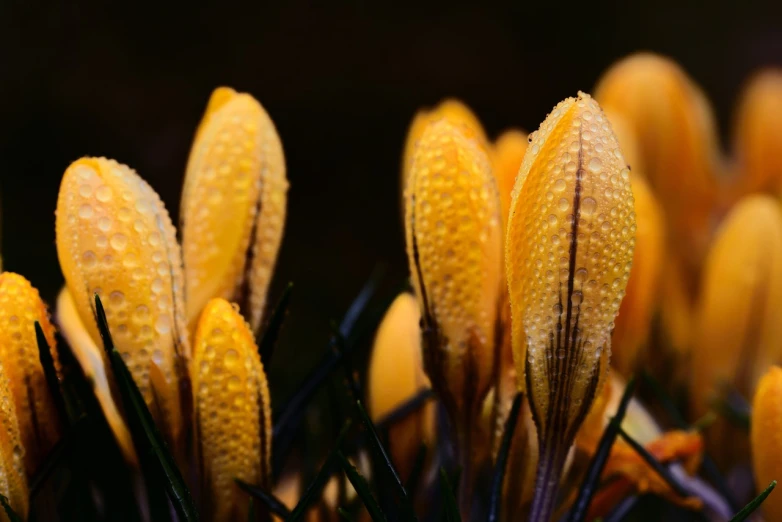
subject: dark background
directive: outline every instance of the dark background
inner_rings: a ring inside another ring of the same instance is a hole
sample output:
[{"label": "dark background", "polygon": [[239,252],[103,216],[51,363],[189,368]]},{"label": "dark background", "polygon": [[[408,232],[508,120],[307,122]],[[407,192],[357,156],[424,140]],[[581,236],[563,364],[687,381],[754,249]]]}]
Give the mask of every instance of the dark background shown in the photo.
[{"label": "dark background", "polygon": [[782,3],[686,2],[579,3],[571,6],[558,2],[508,2],[486,6],[461,6],[451,3],[418,7],[369,2],[327,2],[318,7],[304,2],[247,6],[224,4],[210,8],[159,5],[146,7],[132,1],[111,7],[65,1],[46,6],[0,0],[0,176],[2,200],[2,251],[5,269],[25,274],[51,303],[62,283],[54,243],[54,211],[60,176],[70,162],[83,155],[106,155],[134,167],[159,192],[176,221],[182,177],[193,133],[213,87],[226,85],[255,94],[274,119],[285,148],[290,183],[287,227],[270,299],[275,302],[285,281],[296,282],[292,311],[271,373],[273,382],[283,396],[294,387],[314,355],[323,350],[331,319],[338,319],[378,260],[388,263],[390,280],[401,280],[406,272],[399,208],[399,160],[407,126],[417,108],[435,103],[444,96],[460,96],[479,114],[491,136],[511,125],[533,130],[558,101],[593,86],[601,73],[614,61],[636,50],[653,50],[675,58],[707,92],[714,105],[724,141],[729,142],[732,107],[743,81],[757,67],[782,63]]}]

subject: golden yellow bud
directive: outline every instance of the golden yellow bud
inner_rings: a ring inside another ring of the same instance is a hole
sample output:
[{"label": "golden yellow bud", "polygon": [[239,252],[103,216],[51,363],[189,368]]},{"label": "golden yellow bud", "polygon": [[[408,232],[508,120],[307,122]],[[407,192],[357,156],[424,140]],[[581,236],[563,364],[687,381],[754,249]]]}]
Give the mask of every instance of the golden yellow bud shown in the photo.
[{"label": "golden yellow bud", "polygon": [[[782,359],[782,324],[777,317],[782,305],[782,212],[777,201],[769,196],[756,195],[745,198],[732,210],[721,227],[706,261],[701,287],[702,291],[693,340],[690,388],[693,415],[697,417],[706,413],[713,401],[721,396],[721,388],[726,384],[733,387],[745,397],[751,397],[760,378],[768,367]],[[746,450],[734,442],[727,443],[730,429],[711,429],[707,435],[712,447],[719,448],[725,459],[731,460]]]},{"label": "golden yellow bud", "polygon": [[782,192],[782,157],[779,152],[782,147],[782,127],[779,123],[782,116],[782,69],[767,69],[754,76],[744,89],[737,114],[734,141],[734,150],[736,165],[740,178],[738,182],[740,192],[745,193],[763,191],[778,195]]},{"label": "golden yellow bud", "polygon": [[5,325],[0,330],[0,359],[3,363],[15,406],[23,445],[25,449],[25,465],[28,475],[32,476],[59,438],[60,434],[60,422],[52,393],[61,392],[49,389],[40,360],[34,322],[39,322],[51,348],[54,361],[58,365],[54,331],[46,307],[40,298],[38,291],[23,277],[15,273],[5,272],[0,275],[0,324]]},{"label": "golden yellow bud", "polygon": [[[778,366],[771,366],[759,382],[752,403],[751,441],[752,457],[756,486],[760,492],[767,487],[773,480],[779,481],[782,476],[782,455],[779,438],[782,431],[782,369]],[[782,495],[775,491],[765,500],[761,508],[767,520],[782,520]]]},{"label": "golden yellow bud", "polygon": [[519,375],[526,375],[527,390],[538,433],[540,460],[538,475],[539,489],[531,520],[547,520],[553,507],[557,484],[568,449],[594,398],[602,373],[600,361],[610,355],[610,333],[629,279],[634,248],[636,227],[629,171],[610,125],[596,102],[588,94],[580,93],[578,98],[569,98],[557,105],[538,130],[534,133],[514,188],[506,237],[506,266],[512,314],[512,343]]},{"label": "golden yellow bud", "polygon": [[721,167],[713,113],[707,99],[698,86],[671,60],[654,54],[639,53],[619,61],[604,74],[596,88],[595,97],[605,109],[620,116],[631,126],[638,141],[639,153],[644,175],[663,206],[677,248],[687,255],[687,268],[694,271],[700,264],[710,237],[711,216],[717,195],[717,173]]},{"label": "golden yellow bud", "polygon": [[509,129],[501,134],[494,143],[492,157],[494,174],[497,180],[503,219],[503,223],[507,223],[508,213],[510,207],[511,195],[522,161],[528,145],[528,134],[518,129]]},{"label": "golden yellow bud", "polygon": [[[18,407],[15,403],[14,394],[9,385],[9,378],[5,365],[0,362],[0,493],[8,498],[11,506],[22,518],[26,518],[29,506],[29,497],[28,486],[25,471],[25,450],[23,444],[23,438],[17,417]],[[7,521],[4,510],[0,509],[0,521]]]},{"label": "golden yellow bud", "polygon": [[68,289],[64,286],[57,299],[56,318],[60,331],[67,342],[90,384],[111,430],[124,457],[131,464],[137,465],[138,460],[129,430],[118,408],[111,391],[111,387],[107,376],[103,349],[98,347],[83,323]]},{"label": "golden yellow bud", "polygon": [[228,88],[218,88],[212,95],[192,147],[185,177],[181,206],[183,250],[187,290],[187,317],[192,328],[209,298],[219,297],[239,302],[256,333],[260,327],[269,283],[271,279],[284,228],[288,184],[285,173],[285,163],[282,146],[273,123],[261,105],[250,94],[238,93]]},{"label": "golden yellow bud", "polygon": [[404,149],[402,175],[402,188],[405,189],[413,162],[415,149],[428,125],[432,122],[441,119],[445,119],[475,138],[485,148],[488,140],[478,117],[461,101],[449,98],[442,101],[433,109],[428,108],[417,111],[409,128]]},{"label": "golden yellow bud", "polygon": [[267,488],[271,486],[271,406],[267,380],[256,346],[253,333],[235,306],[220,298],[208,301],[199,320],[194,340],[193,377],[194,402],[200,466],[204,495],[204,509],[208,519],[218,521],[236,520],[247,516],[249,497],[235,486],[235,478]]},{"label": "golden yellow bud", "polygon": [[[379,326],[375,339],[369,369],[369,405],[373,420],[378,421],[431,385],[423,369],[420,323],[421,313],[415,297],[407,293],[402,293],[392,303]],[[393,461],[403,479],[409,474],[420,444],[427,443],[430,447],[434,441],[435,408],[430,402],[415,413],[390,427],[389,434],[390,450]]]},{"label": "golden yellow bud", "polygon": [[665,232],[662,211],[644,179],[638,176],[631,176],[637,226],[635,251],[633,257],[633,270],[627,285],[626,295],[621,304],[612,335],[612,366],[624,376],[628,376],[636,370],[643,357],[643,350],[648,342],[652,321],[658,305],[658,292],[665,248]]},{"label": "golden yellow bud", "polygon": [[413,159],[406,197],[406,239],[409,264],[422,315],[425,368],[435,388],[453,416],[460,412],[468,416],[475,414],[491,383],[495,355],[495,333],[501,286],[501,238],[499,200],[488,157],[476,138],[445,118],[428,124],[418,142]]},{"label": "golden yellow bud", "polygon": [[[151,187],[128,167],[104,158],[83,158],[70,165],[62,179],[56,211],[56,233],[58,256],[68,289],[84,326],[98,345],[102,345],[93,313],[95,293],[101,297],[115,345],[125,361],[147,403],[175,450],[182,432],[182,414],[180,394],[180,381],[187,378],[186,369],[189,347],[184,312],[184,289],[180,251],[173,226],[161,200]],[[153,372],[163,376],[163,383],[154,383],[149,379],[153,364],[159,371]]]}]

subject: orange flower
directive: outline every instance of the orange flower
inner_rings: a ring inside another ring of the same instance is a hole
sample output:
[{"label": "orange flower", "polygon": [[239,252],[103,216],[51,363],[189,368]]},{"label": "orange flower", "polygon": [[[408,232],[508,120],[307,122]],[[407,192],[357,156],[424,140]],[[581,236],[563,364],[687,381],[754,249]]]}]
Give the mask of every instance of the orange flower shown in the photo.
[{"label": "orange flower", "polygon": [[[780,450],[782,443],[782,369],[778,366],[771,366],[761,379],[757,387],[752,404],[751,443],[756,487],[761,491],[773,480],[779,481],[782,476],[782,454]],[[762,504],[762,510],[768,520],[782,520],[782,495],[775,491]]]}]

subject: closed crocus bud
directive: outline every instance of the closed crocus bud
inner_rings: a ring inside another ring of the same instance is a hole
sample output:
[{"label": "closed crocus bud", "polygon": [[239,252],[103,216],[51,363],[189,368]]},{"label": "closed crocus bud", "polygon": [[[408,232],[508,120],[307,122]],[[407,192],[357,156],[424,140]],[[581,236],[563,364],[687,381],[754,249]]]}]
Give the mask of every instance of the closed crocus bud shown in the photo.
[{"label": "closed crocus bud", "polygon": [[424,365],[433,385],[447,406],[456,424],[470,423],[490,385],[494,366],[495,332],[501,284],[501,240],[499,200],[488,157],[474,135],[445,119],[430,123],[423,133],[415,150],[406,198],[406,237],[409,265],[422,316],[424,332]]},{"label": "closed crocus bud", "polygon": [[[377,331],[369,367],[369,405],[373,420],[378,421],[431,385],[423,370],[421,335],[419,324],[421,315],[416,297],[404,292],[396,298],[386,313]],[[408,476],[421,443],[431,446],[434,441],[435,406],[430,403],[389,428],[390,451],[393,461],[403,479]]]},{"label": "closed crocus bud", "polygon": [[478,118],[469,107],[459,100],[450,98],[442,101],[436,107],[419,110],[416,114],[408,130],[403,156],[402,179],[402,189],[406,187],[408,177],[412,166],[415,149],[428,125],[432,122],[441,119],[445,119],[461,129],[467,128],[469,133],[473,134],[478,142],[485,148],[488,141],[485,132]]},{"label": "closed crocus bud", "polygon": [[519,375],[525,375],[527,392],[538,431],[539,459],[536,494],[530,519],[544,521],[550,519],[565,458],[579,428],[593,401],[602,375],[601,360],[609,356],[611,330],[629,279],[635,241],[636,228],[629,172],[610,125],[596,102],[588,94],[580,93],[578,98],[569,98],[557,105],[534,134],[514,187],[506,238],[506,267],[512,313],[512,343]]},{"label": "closed crocus bud", "polygon": [[687,255],[686,269],[693,274],[701,264],[710,236],[712,215],[717,195],[717,174],[721,167],[713,113],[706,97],[681,68],[669,59],[649,53],[639,53],[619,61],[604,74],[596,88],[595,97],[606,110],[619,115],[631,126],[637,138],[644,175],[663,206],[675,246]]},{"label": "closed crocus bud", "polygon": [[249,496],[239,490],[233,479],[237,479],[266,488],[271,487],[271,405],[266,375],[259,356],[252,331],[235,306],[220,298],[208,302],[200,317],[194,338],[193,373],[194,406],[200,469],[203,487],[203,513],[209,520],[220,521],[237,520],[247,516]]},{"label": "closed crocus bud", "polygon": [[228,88],[219,88],[213,93],[191,149],[183,190],[181,209],[181,229],[187,291],[187,319],[192,328],[207,301],[217,296],[238,303],[256,335],[260,327],[268,290],[282,237],[285,219],[288,183],[282,146],[273,122],[260,104],[250,94],[238,93]]},{"label": "closed crocus bud", "polygon": [[[774,480],[779,481],[782,476],[782,452],[780,452],[779,435],[782,431],[782,368],[773,365],[760,380],[752,402],[751,440],[752,458],[756,486],[759,491],[763,490]],[[777,520],[782,520],[782,496],[775,490],[762,504],[761,509],[768,521]]]},{"label": "closed crocus bud", "polygon": [[501,134],[494,143],[492,154],[493,171],[497,181],[503,219],[503,223],[507,222],[512,190],[528,145],[528,133],[515,129],[509,129]]},{"label": "closed crocus bud", "polygon": [[[9,379],[5,365],[0,362],[0,493],[8,499],[10,505],[22,519],[26,519],[29,505],[29,493],[25,470],[25,453],[17,413],[19,409],[15,404],[14,394],[11,389]],[[8,520],[4,510],[0,508],[0,521]],[[0,358],[4,362],[6,358]]]},{"label": "closed crocus bud", "polygon": [[632,176],[632,182],[637,226],[635,251],[633,257],[633,270],[627,286],[626,295],[621,304],[612,335],[612,366],[624,376],[634,373],[643,357],[643,350],[648,342],[652,321],[658,305],[658,293],[665,246],[664,222],[660,207],[644,179],[638,176]]},{"label": "closed crocus bud", "polygon": [[780,152],[782,145],[782,127],[779,123],[782,116],[782,69],[768,69],[754,76],[747,85],[742,95],[737,114],[734,141],[735,166],[739,177],[737,181],[739,193],[763,191],[779,196],[782,192],[782,156]]},{"label": "closed crocus bud", "polygon": [[39,349],[34,325],[36,321],[40,324],[49,344],[56,366],[57,358],[53,327],[49,319],[48,312],[37,291],[24,277],[14,273],[7,272],[0,274],[0,324],[4,325],[0,330],[0,359],[3,363],[8,384],[13,397],[23,445],[25,449],[25,465],[28,475],[32,476],[59,438],[60,432],[60,421],[52,394],[60,391],[49,389],[39,357]]},{"label": "closed crocus bud", "polygon": [[85,376],[90,384],[119,447],[123,455],[128,462],[134,465],[138,465],[138,460],[129,430],[113,397],[103,358],[103,349],[98,346],[84,325],[68,290],[66,286],[61,291],[57,299],[56,318],[59,329],[78,362]]},{"label": "closed crocus bud", "polygon": [[[755,195],[743,199],[729,214],[720,229],[705,264],[693,343],[690,386],[693,413],[696,418],[706,413],[714,401],[721,397],[725,385],[735,388],[743,397],[751,397],[760,378],[768,367],[782,359],[782,324],[777,316],[782,306],[782,212],[777,201],[769,196]],[[715,456],[726,464],[746,455],[747,448],[742,446],[728,425],[722,429],[712,429],[707,432],[709,445],[718,451]]]},{"label": "closed crocus bud", "polygon": [[97,345],[102,346],[93,309],[94,294],[98,294],[104,304],[110,330],[116,347],[121,354],[153,415],[175,451],[180,448],[183,422],[180,394],[186,392],[189,347],[184,317],[183,284],[180,251],[169,216],[157,193],[130,168],[105,158],[83,158],[73,163],[64,174],[59,193],[56,216],[57,251],[65,281],[80,319]]}]

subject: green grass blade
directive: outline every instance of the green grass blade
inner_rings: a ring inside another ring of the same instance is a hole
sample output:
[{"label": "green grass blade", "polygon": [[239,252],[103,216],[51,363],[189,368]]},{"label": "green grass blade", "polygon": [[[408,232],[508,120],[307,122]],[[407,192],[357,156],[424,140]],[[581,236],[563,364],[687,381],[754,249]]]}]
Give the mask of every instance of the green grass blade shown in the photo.
[{"label": "green grass blade", "polygon": [[114,345],[109,329],[104,309],[100,297],[95,294],[95,305],[98,326],[122,400],[136,443],[147,447],[138,448],[140,455],[149,454],[153,456],[162,474],[159,480],[165,487],[179,517],[186,522],[197,521],[199,517],[189,490],[152,417],[143,398],[124,361]]},{"label": "green grass blade", "polygon": [[3,508],[10,522],[23,522],[21,517],[16,513],[10,505],[8,498],[1,494],[0,495],[0,504]]},{"label": "green grass blade", "polygon": [[268,321],[261,337],[258,341],[258,348],[259,354],[264,365],[268,368],[279,337],[279,335],[289,308],[293,287],[293,283],[289,282],[286,286],[271,315]]},{"label": "green grass blade", "polygon": [[50,347],[41,326],[38,321],[34,321],[34,326],[36,334],[36,338],[40,361],[42,366],[47,386],[54,402],[58,415],[60,423],[64,426],[72,420],[68,413],[56,371]]},{"label": "green grass blade", "polygon": [[461,517],[453,487],[444,468],[440,468],[440,472],[442,496],[443,494],[445,520],[448,522],[461,522]]},{"label": "green grass blade", "polygon": [[381,509],[377,501],[372,493],[366,480],[355,467],[348,460],[341,451],[337,451],[337,456],[341,465],[354,488],[357,494],[364,504],[370,516],[374,522],[385,522],[386,518]]},{"label": "green grass blade", "polygon": [[732,518],[730,522],[741,522],[748,519],[751,514],[758,509],[773,490],[776,487],[777,481],[773,480],[765,490],[759,494],[756,498],[751,501]]},{"label": "green grass blade", "polygon": [[278,516],[285,520],[292,515],[289,509],[276,497],[271,493],[259,487],[247,483],[239,479],[234,479],[235,483],[245,492],[251,496],[251,501],[254,499],[258,499],[266,505],[272,513]]},{"label": "green grass blade", "polygon": [[618,429],[619,434],[625,441],[649,466],[653,468],[658,475],[680,496],[685,497],[691,495],[670,472],[666,466],[661,463],[642,446],[623,430],[620,425]]}]

